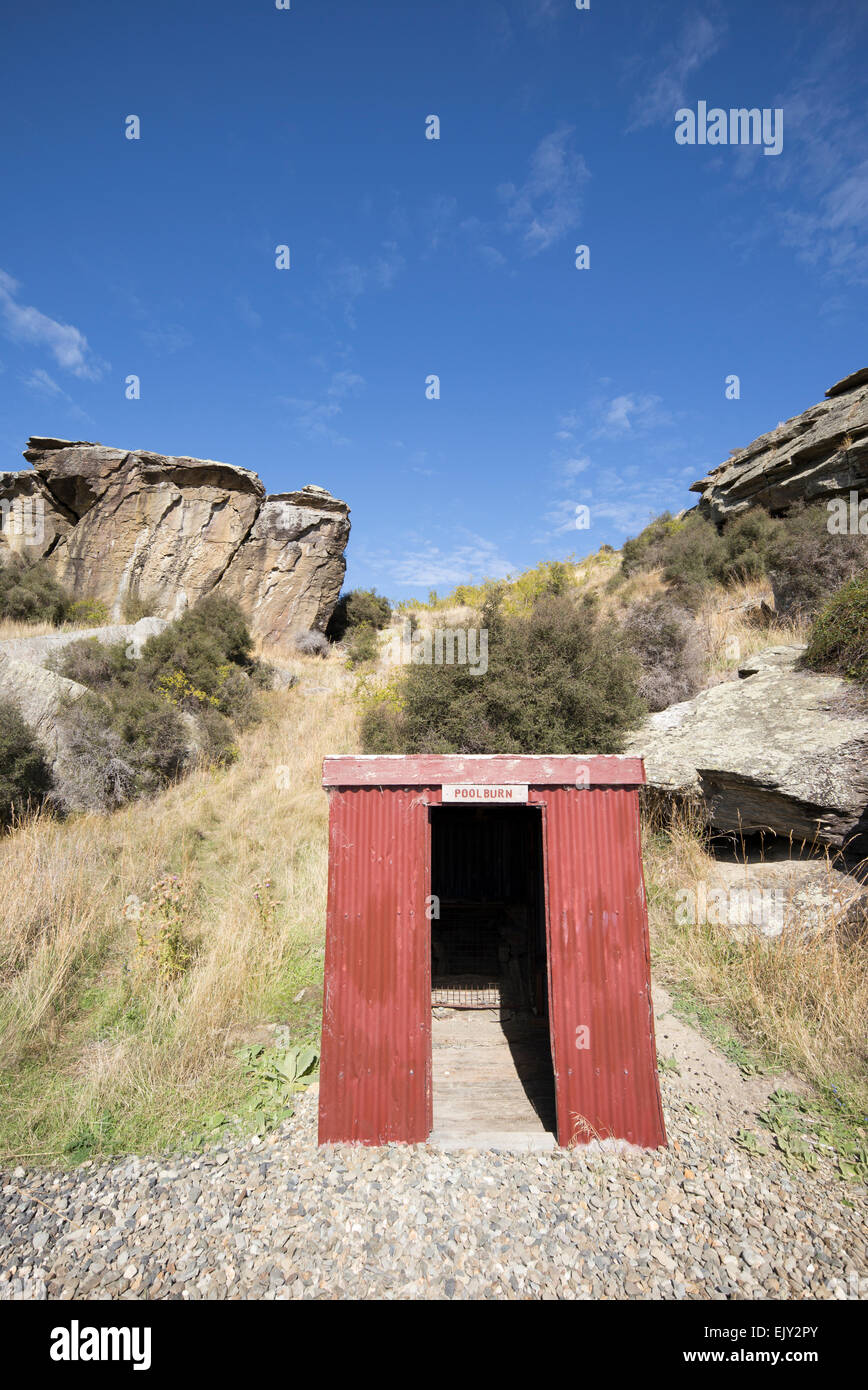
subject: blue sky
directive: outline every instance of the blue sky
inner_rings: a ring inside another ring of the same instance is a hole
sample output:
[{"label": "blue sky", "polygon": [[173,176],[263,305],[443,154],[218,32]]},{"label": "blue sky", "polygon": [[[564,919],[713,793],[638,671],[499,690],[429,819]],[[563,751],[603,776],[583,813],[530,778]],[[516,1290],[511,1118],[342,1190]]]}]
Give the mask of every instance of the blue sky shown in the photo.
[{"label": "blue sky", "polygon": [[[868,16],[864,4],[736,0],[720,5],[598,0],[579,12],[573,0],[293,1],[288,12],[268,0],[145,0],[133,5],[46,2],[4,18],[0,159],[0,469],[15,469],[31,432],[224,460],[257,470],[272,493],[318,482],[351,505],[348,582],[405,597],[623,541],[660,510],[693,504],[688,484],[755,436],[820,399],[827,385],[868,362],[865,343],[868,203]],[[782,109],[783,151],[768,157],[760,146],[677,145],[674,112],[698,105]],[[590,246],[590,269],[575,269],[576,245]],[[275,268],[275,247],[290,246],[290,270]],[[426,400],[426,377],[440,376],[440,400]],[[127,116],[140,117],[141,139],[125,139]],[[125,379],[140,377],[141,399],[125,399]],[[430,114],[441,119],[440,141],[424,138]],[[589,507],[590,529],[575,529],[576,505]],[[725,398],[727,375],[740,377],[740,399]]]}]

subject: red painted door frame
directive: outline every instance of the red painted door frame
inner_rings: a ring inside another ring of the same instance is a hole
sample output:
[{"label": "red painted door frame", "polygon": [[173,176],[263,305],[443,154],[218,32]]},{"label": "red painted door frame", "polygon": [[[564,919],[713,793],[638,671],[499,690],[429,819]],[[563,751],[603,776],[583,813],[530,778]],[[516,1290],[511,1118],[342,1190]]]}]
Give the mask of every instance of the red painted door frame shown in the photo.
[{"label": "red painted door frame", "polygon": [[[431,890],[431,829],[428,808],[441,805],[440,781],[456,776],[452,759],[433,770],[421,759],[425,783],[403,784],[404,760],[371,759],[355,783],[330,775],[330,858],[319,1142],[425,1142],[432,1129],[431,968],[430,922],[425,909]],[[528,759],[510,775],[524,775],[530,786],[528,804],[541,807],[549,1017],[560,1144],[611,1137],[651,1148],[666,1143],[656,1066],[646,909],[639,837],[637,774],[624,761],[604,760],[605,785],[567,783],[559,766],[532,780],[540,761]],[[505,776],[498,758],[471,772],[494,783]]]}]

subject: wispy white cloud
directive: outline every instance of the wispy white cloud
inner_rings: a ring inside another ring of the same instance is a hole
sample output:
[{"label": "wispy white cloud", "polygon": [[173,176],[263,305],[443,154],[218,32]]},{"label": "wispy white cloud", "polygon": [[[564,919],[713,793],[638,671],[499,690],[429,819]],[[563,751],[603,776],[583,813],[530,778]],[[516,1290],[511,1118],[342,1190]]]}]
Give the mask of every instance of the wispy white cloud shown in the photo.
[{"label": "wispy white cloud", "polygon": [[576,227],[581,215],[583,189],[591,176],[583,157],[568,148],[573,127],[562,127],[543,138],[532,155],[528,176],[522,184],[507,183],[500,186],[498,193],[506,206],[507,226],[520,233],[529,254],[535,254],[546,249]]},{"label": "wispy white cloud", "polygon": [[[865,101],[865,53],[868,42],[868,14],[862,5],[843,4],[787,34],[789,67],[798,75],[753,104],[782,109],[786,158],[766,161],[759,146],[741,146],[709,159],[706,168],[719,177],[722,171],[730,176],[730,194],[755,192],[758,167],[761,171],[763,216],[757,220],[753,202],[740,215],[737,201],[730,204],[734,244],[746,255],[764,239],[773,238],[808,265],[815,266],[829,283],[868,284],[868,112]],[[686,16],[678,35],[665,50],[652,80],[643,83],[638,75],[648,66],[646,57],[628,64],[628,76],[636,91],[628,129],[634,131],[659,122],[674,127],[675,110],[693,104],[688,90],[691,79],[721,49],[728,29],[714,0],[707,12]],[[719,91],[719,105],[743,105],[742,93],[733,93],[732,103]]]},{"label": "wispy white cloud", "polygon": [[[565,411],[557,417],[553,452],[552,501],[542,517],[549,531],[536,539],[541,545],[572,534],[576,546],[591,549],[598,545],[603,528],[620,540],[641,530],[652,517],[673,504],[685,491],[684,471],[669,463],[673,418],[656,394],[634,391],[593,396],[582,408]],[[577,507],[589,508],[592,529],[577,526]],[[631,446],[626,458],[618,445],[627,439]],[[660,467],[648,468],[648,461],[660,455]],[[641,440],[641,458],[635,450]],[[612,386],[608,380],[599,384]]]},{"label": "wispy white cloud", "polygon": [[333,374],[327,390],[329,396],[335,398],[341,398],[359,393],[365,386],[365,380],[360,374],[347,370],[342,370]]},{"label": "wispy white cloud", "polygon": [[[619,542],[636,535],[656,516],[671,505],[672,489],[665,486],[655,487],[634,494],[621,488],[615,492],[590,490],[557,504],[547,513],[546,518],[553,528],[555,534],[566,534],[573,532],[580,542],[588,542],[587,551],[598,546],[601,528],[605,526],[616,533]],[[590,528],[576,528],[578,505],[588,506],[590,516]]]},{"label": "wispy white cloud", "polygon": [[355,311],[359,300],[366,294],[391,290],[405,266],[405,260],[396,241],[390,240],[382,243],[373,256],[367,262],[340,256],[333,265],[324,265],[325,279],[325,295],[327,300],[340,302],[348,325],[356,327]]},{"label": "wispy white cloud", "polygon": [[[859,284],[868,283],[868,161],[863,154],[868,146],[868,117],[864,105],[851,97],[857,83],[864,85],[864,75],[851,67],[854,53],[842,47],[844,34],[839,26],[812,55],[809,68],[799,82],[778,96],[775,103],[785,111],[787,145],[793,153],[782,169],[775,170],[776,183],[766,207],[782,240],[805,263],[821,266],[827,279]],[[868,39],[868,21],[863,17],[859,23],[864,47]],[[853,51],[859,53],[859,41],[854,31],[851,42]]]},{"label": "wispy white cloud", "polygon": [[26,388],[43,396],[51,398],[58,402],[63,402],[68,414],[77,418],[93,423],[92,419],[44,368],[37,368],[21,378],[23,384]]},{"label": "wispy white cloud", "polygon": [[658,427],[669,423],[669,417],[660,409],[661,398],[652,394],[625,394],[614,397],[602,407],[602,418],[592,433],[594,438],[617,438],[634,432]]},{"label": "wispy white cloud", "polygon": [[293,413],[295,428],[312,442],[326,443],[337,446],[345,446],[352,441],[333,424],[343,413],[342,401],[349,396],[357,395],[364,389],[365,381],[359,374],[346,370],[332,374],[323,399],[278,396],[279,403],[288,406]]},{"label": "wispy white cloud", "polygon": [[399,554],[386,550],[364,557],[369,564],[375,560],[378,572],[387,574],[392,583],[409,587],[446,587],[483,579],[503,577],[515,568],[502,553],[498,544],[462,528],[454,528],[437,544],[430,534],[409,534],[406,538],[409,548]]},{"label": "wispy white cloud", "polygon": [[23,383],[26,387],[69,400],[70,398],[67,394],[51,376],[48,372],[41,368],[37,368],[28,375],[22,378]]},{"label": "wispy white cloud", "polygon": [[566,478],[573,478],[584,472],[593,465],[589,456],[571,456],[561,462],[560,466],[562,475]]},{"label": "wispy white cloud", "polygon": [[673,122],[676,110],[685,104],[688,80],[720,49],[726,34],[726,25],[722,20],[694,12],[687,16],[676,39],[664,48],[650,82],[641,85],[634,98],[628,130],[633,131],[661,122]]},{"label": "wispy white cloud", "polygon": [[105,365],[96,359],[84,334],[73,326],[52,318],[33,306],[21,303],[18,297],[20,286],[8,273],[0,270],[0,321],[7,336],[12,340],[46,348],[60,367],[79,378],[98,380],[103,373]]}]

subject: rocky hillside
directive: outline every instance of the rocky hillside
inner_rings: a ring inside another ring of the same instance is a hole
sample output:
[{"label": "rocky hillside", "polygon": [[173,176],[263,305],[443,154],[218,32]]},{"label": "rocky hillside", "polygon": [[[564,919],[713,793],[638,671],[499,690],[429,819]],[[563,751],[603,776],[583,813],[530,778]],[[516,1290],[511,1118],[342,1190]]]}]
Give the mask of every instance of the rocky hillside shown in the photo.
[{"label": "rocky hillside", "polygon": [[746,836],[766,832],[813,847],[825,846],[861,857],[868,853],[868,710],[846,699],[846,682],[834,676],[796,669],[803,647],[782,645],[758,653],[739,667],[737,680],[724,681],[662,711],[651,714],[641,730],[627,738],[626,751],[643,756],[649,785],[671,796],[699,801],[710,828],[726,833]]},{"label": "rocky hillside", "polygon": [[222,462],[119,449],[88,442],[31,437],[24,453],[33,470],[0,474],[0,502],[21,507],[25,519],[36,517],[36,526],[6,527],[0,548],[22,552],[29,560],[42,557],[56,578],[77,597],[102,600],[117,622],[131,598],[155,616],[172,619],[203,595],[214,592],[238,602],[249,619],[253,634],[269,646],[295,633],[324,629],[337,599],[345,571],[344,551],[350,530],[348,506],[322,488],[309,485],[298,491],[268,496],[256,473]]},{"label": "rocky hillside", "polygon": [[788,510],[795,504],[848,495],[851,490],[868,492],[868,368],[863,368],[839,381],[826,391],[825,400],[787,421],[741,450],[733,451],[730,458],[693,484],[691,490],[701,494],[700,509],[718,524],[754,506],[762,506],[773,514]]}]

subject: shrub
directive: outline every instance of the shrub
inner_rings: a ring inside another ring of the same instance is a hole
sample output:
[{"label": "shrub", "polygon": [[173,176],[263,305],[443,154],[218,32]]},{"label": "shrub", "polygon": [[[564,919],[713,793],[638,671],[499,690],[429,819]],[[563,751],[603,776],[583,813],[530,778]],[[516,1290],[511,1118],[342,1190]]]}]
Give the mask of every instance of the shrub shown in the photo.
[{"label": "shrub", "polygon": [[367,623],[363,623],[352,630],[346,644],[349,662],[353,668],[364,663],[376,660],[380,651],[376,627]]},{"label": "shrub", "polygon": [[[250,673],[250,678],[254,687],[259,690],[270,690],[275,688],[279,675],[278,669],[266,661],[258,660]],[[296,678],[292,677],[290,683],[294,683]]]},{"label": "shrub", "polygon": [[363,744],[368,752],[546,753],[617,752],[622,745],[624,731],[639,721],[645,708],[637,692],[639,664],[618,630],[598,619],[595,601],[587,597],[576,603],[569,595],[542,597],[527,614],[505,615],[493,601],[483,610],[483,625],[488,634],[488,670],[476,675],[470,665],[415,665],[404,668],[398,685],[401,709],[384,702],[369,709],[362,720]]},{"label": "shrub", "polygon": [[662,552],[664,581],[678,594],[687,606],[695,607],[710,584],[722,580],[727,567],[727,553],[726,544],[714,525],[695,512],[688,515],[667,537]]},{"label": "shrub", "polygon": [[624,623],[624,632],[629,645],[642,664],[637,690],[651,711],[659,711],[678,701],[688,699],[700,689],[702,683],[703,661],[702,646],[695,623],[689,612],[679,607],[666,597],[650,601],[634,603],[627,612]]},{"label": "shrub", "polygon": [[66,678],[94,690],[99,690],[115,682],[132,679],[136,663],[127,657],[125,643],[103,644],[96,638],[83,638],[63,646],[48,662],[49,667]]},{"label": "shrub", "polygon": [[157,616],[156,611],[157,605],[154,599],[149,600],[141,598],[138,594],[127,594],[122,605],[123,618],[125,623],[135,623],[143,618]]},{"label": "shrub", "polygon": [[58,716],[64,754],[51,800],[62,812],[72,808],[113,809],[137,797],[152,792],[176,779],[192,761],[195,741],[181,714],[157,695],[141,687],[116,684],[104,694],[89,693],[66,706]]},{"label": "shrub", "polygon": [[766,576],[771,549],[777,544],[783,523],[774,519],[761,507],[753,507],[728,521],[723,528],[724,558],[720,570],[712,576],[720,582],[729,583],[740,580],[760,579]]},{"label": "shrub", "polygon": [[836,672],[863,685],[868,685],[868,567],[856,577],[845,583],[822,609],[815,619],[802,664],[816,670]]},{"label": "shrub", "polygon": [[54,800],[61,809],[79,806],[111,808],[154,790],[182,775],[199,755],[224,764],[237,756],[235,730],[246,728],[260,717],[258,685],[273,679],[274,671],[251,660],[251,639],[241,612],[229,601],[208,597],[146,643],[140,661],[128,657],[123,643],[105,646],[93,638],[72,642],[55,657],[54,669],[88,687],[89,695],[69,704],[60,714],[66,755]]},{"label": "shrub", "polygon": [[101,600],[89,599],[82,599],[71,602],[66,615],[66,620],[73,624],[86,627],[94,627],[108,624],[110,615],[107,606]]},{"label": "shrub", "polygon": [[0,618],[31,622],[46,622],[59,625],[66,620],[71,602],[69,595],[40,562],[29,565],[16,556],[0,567]]},{"label": "shrub", "polygon": [[782,614],[811,616],[847,581],[851,579],[868,564],[868,536],[830,534],[828,527],[829,513],[824,503],[795,510],[781,524],[779,534],[769,556],[769,566],[776,608]]},{"label": "shrub", "polygon": [[295,649],[302,655],[313,655],[325,657],[328,652],[330,644],[324,633],[313,630],[296,634],[294,640]]},{"label": "shrub", "polygon": [[252,640],[244,616],[235,604],[217,595],[207,595],[159,634],[151,636],[144,645],[139,665],[142,680],[152,689],[162,689],[181,707],[194,712],[209,705],[245,725],[255,716],[250,679],[258,667],[252,656]]},{"label": "shrub", "polygon": [[217,710],[206,708],[197,714],[197,724],[203,735],[202,754],[218,765],[226,765],[236,760],[238,753],[238,747],[232,722]]},{"label": "shrub", "polygon": [[0,826],[6,826],[18,815],[41,804],[51,786],[51,775],[36,737],[23,718],[18,707],[13,701],[2,699],[0,703]]},{"label": "shrub", "polygon": [[666,545],[670,536],[676,533],[682,523],[674,518],[669,511],[664,511],[641,531],[638,536],[627,540],[622,547],[622,562],[620,574],[624,579],[638,571],[659,568],[663,565]]},{"label": "shrub", "polygon": [[380,629],[388,625],[391,618],[391,606],[388,599],[377,593],[376,589],[366,590],[356,589],[342,595],[338,600],[327,628],[327,636],[334,641],[340,641],[349,630],[364,625],[368,625],[375,629]]},{"label": "shrub", "polygon": [[374,704],[363,713],[360,723],[362,746],[367,754],[394,754],[406,751],[406,735],[401,712],[393,707],[385,704]]},{"label": "shrub", "polygon": [[498,594],[502,595],[501,602],[506,612],[528,611],[540,598],[548,596],[558,596],[566,592],[570,585],[572,576],[570,567],[562,561],[542,561],[535,567],[518,576],[514,581],[498,589]]},{"label": "shrub", "polygon": [[824,503],[794,508],[786,517],[774,518],[762,507],[752,507],[727,521],[720,530],[702,513],[695,510],[675,520],[666,512],[649,524],[639,536],[624,543],[622,572],[609,583],[612,588],[638,570],[661,568],[664,580],[686,606],[695,607],[709,585],[768,577],[773,587],[778,613],[795,616],[812,614],[843,583],[868,563],[868,536],[831,534],[828,528],[829,513]]}]

